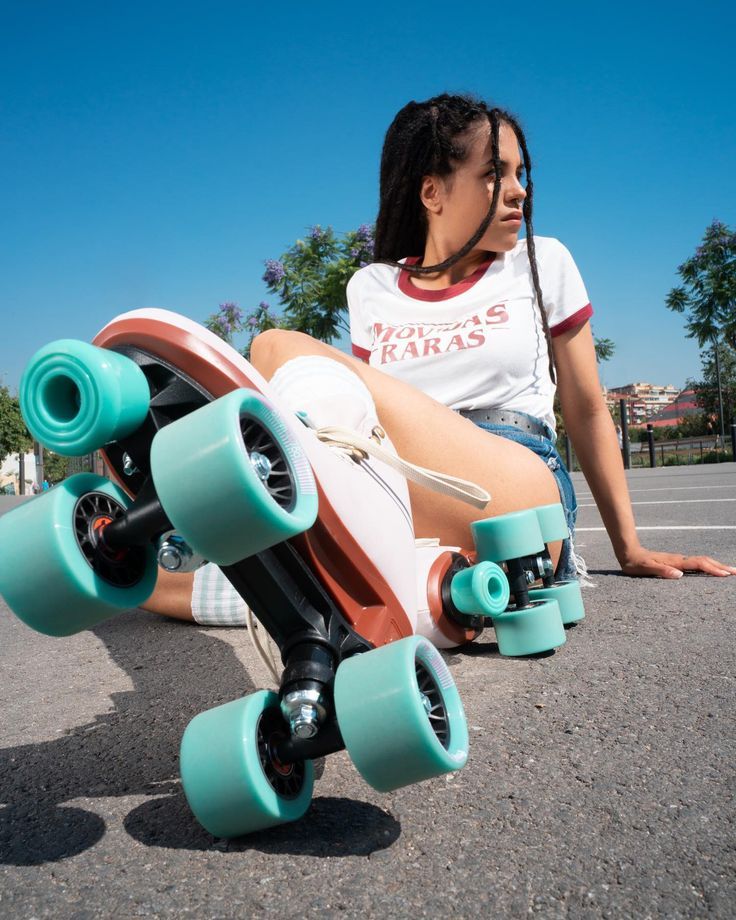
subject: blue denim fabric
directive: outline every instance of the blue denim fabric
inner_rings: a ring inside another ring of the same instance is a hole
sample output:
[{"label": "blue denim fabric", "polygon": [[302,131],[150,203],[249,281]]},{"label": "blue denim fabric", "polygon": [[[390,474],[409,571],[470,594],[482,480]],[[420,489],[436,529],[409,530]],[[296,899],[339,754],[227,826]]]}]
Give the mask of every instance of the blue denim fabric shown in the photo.
[{"label": "blue denim fabric", "polygon": [[[512,440],[530,449],[544,461],[555,476],[570,533],[574,537],[577,509],[577,501],[571,477],[561,457],[556,448],[554,432],[544,422],[532,416],[526,416],[544,425],[548,436],[533,435],[514,426],[485,423],[476,423],[479,427],[492,433]],[[577,572],[572,550],[572,540],[566,539],[563,544],[555,575],[556,580],[578,579]]]}]

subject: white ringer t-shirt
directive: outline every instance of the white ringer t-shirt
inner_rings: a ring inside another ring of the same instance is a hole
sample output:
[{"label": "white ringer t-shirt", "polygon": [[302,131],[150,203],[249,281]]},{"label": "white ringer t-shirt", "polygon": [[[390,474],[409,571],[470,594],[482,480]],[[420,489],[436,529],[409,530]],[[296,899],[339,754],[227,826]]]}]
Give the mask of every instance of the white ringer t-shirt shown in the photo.
[{"label": "white ringer t-shirt", "polygon": [[[353,355],[421,390],[452,409],[504,408],[524,412],[543,419],[555,430],[553,403],[555,388],[549,377],[547,344],[535,299],[525,240],[520,240],[511,252],[498,253],[463,281],[442,290],[423,290],[412,284],[410,272],[380,263],[370,264],[353,275],[347,288]],[[586,322],[593,312],[580,274],[568,250],[557,239],[535,236],[536,258],[544,304],[552,337]],[[401,260],[413,265],[417,258]]]}]

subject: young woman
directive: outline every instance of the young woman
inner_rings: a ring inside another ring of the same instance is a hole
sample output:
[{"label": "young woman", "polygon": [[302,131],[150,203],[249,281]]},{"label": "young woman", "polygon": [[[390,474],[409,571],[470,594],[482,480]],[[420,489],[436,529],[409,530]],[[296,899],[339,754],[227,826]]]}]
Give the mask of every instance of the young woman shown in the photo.
[{"label": "young woman", "polygon": [[[558,241],[533,235],[531,165],[523,133],[513,115],[469,97],[441,95],[421,103],[411,102],[398,113],[386,134],[381,163],[380,208],[376,226],[375,261],[351,278],[348,293],[354,358],[300,333],[273,329],[255,338],[250,360],[269,380],[290,358],[322,354],[346,365],[364,381],[376,405],[378,417],[401,457],[417,465],[470,480],[487,489],[494,498],[481,515],[492,516],[562,500],[573,539],[576,504],[572,483],[554,444],[553,398],[557,390],[565,424],[624,574],[679,579],[686,570],[721,576],[736,574],[736,568],[704,556],[688,556],[643,548],[637,536],[614,424],[602,398],[590,321],[592,309],[572,256]],[[438,537],[446,545],[470,545],[469,526],[480,514],[467,505],[409,483],[416,537]],[[163,577],[148,608],[191,619],[191,576]],[[571,540],[552,547],[558,578],[575,577],[582,569]],[[527,238],[518,240],[523,223]]]}]

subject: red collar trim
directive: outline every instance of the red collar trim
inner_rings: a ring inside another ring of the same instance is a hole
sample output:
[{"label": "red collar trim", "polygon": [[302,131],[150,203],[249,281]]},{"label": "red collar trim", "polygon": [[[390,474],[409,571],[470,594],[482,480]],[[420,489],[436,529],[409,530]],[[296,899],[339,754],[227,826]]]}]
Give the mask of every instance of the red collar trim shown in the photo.
[{"label": "red collar trim", "polygon": [[[456,296],[470,289],[481,279],[496,257],[495,252],[491,257],[480,265],[471,275],[459,282],[446,288],[431,290],[419,288],[411,282],[411,273],[402,268],[399,273],[398,284],[400,290],[409,297],[417,300],[434,302],[446,300]],[[404,260],[406,265],[414,265],[420,261],[420,257],[408,257]]]}]

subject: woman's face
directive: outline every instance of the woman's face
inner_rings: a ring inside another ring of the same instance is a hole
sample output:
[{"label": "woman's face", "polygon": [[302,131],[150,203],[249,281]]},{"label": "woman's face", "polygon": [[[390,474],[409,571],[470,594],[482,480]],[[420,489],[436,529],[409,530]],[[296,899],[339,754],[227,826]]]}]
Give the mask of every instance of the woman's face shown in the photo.
[{"label": "woman's face", "polygon": [[[423,186],[423,200],[428,213],[429,231],[442,246],[455,253],[471,238],[488,212],[493,193],[494,179],[490,124],[484,121],[471,126],[468,132],[468,154],[451,175],[443,178],[426,177]],[[479,250],[498,252],[511,250],[516,244],[522,223],[522,203],[526,196],[525,188],[519,183],[524,173],[516,135],[508,124],[501,123],[499,131],[499,150],[501,162],[501,189],[494,218],[475,248]]]}]

